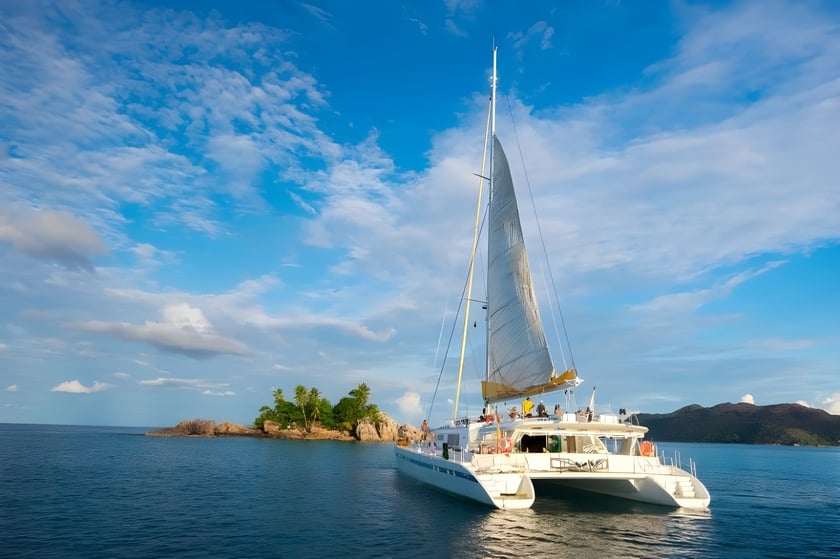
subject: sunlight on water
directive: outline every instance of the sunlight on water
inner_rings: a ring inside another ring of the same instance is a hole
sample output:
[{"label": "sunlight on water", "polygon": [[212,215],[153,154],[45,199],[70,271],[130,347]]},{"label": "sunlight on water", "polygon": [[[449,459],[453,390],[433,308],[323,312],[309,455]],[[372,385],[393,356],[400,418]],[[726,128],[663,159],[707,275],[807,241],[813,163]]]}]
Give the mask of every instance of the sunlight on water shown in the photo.
[{"label": "sunlight on water", "polygon": [[840,480],[840,450],[718,445],[678,445],[698,460],[700,476],[712,494],[711,512],[696,513],[577,493],[538,498],[531,510],[500,511],[444,494],[397,474],[392,445],[250,439],[157,439],[123,429],[0,425],[0,557],[76,558],[243,557],[382,557],[575,559],[624,557],[659,558],[840,557]]},{"label": "sunlight on water", "polygon": [[479,524],[470,539],[470,546],[477,552],[476,556],[493,557],[520,557],[524,554],[534,557],[653,557],[697,556],[698,552],[710,538],[710,513],[686,514],[656,507],[624,503],[611,503],[601,498],[575,495],[564,500],[538,501],[532,510],[511,512],[507,511],[491,511]]}]

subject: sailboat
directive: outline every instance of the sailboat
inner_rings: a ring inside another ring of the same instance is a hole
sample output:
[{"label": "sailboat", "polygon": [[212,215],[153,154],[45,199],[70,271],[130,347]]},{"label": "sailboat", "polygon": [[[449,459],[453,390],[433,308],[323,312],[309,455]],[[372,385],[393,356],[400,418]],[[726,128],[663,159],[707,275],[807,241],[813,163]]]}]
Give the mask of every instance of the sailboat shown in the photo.
[{"label": "sailboat", "polygon": [[[633,422],[633,414],[596,413],[594,388],[587,407],[581,410],[570,409],[575,389],[583,382],[573,365],[558,373],[549,350],[533,286],[510,167],[495,130],[496,72],[497,55],[494,47],[488,127],[491,173],[489,179],[489,205],[486,320],[486,378],[480,383],[485,407],[480,417],[457,417],[464,349],[462,344],[453,420],[414,441],[402,440],[395,445],[395,458],[399,473],[458,496],[503,509],[529,508],[539,495],[557,495],[556,488],[576,490],[665,506],[704,510],[711,504],[709,492],[696,475],[696,464],[660,456],[653,442],[645,438],[648,429]],[[530,398],[552,394],[565,394],[566,412],[557,404],[550,414],[541,400],[534,414]],[[480,218],[477,210],[468,283],[471,289]],[[464,330],[466,336],[471,292],[467,291]],[[515,407],[521,400],[523,414]]]}]

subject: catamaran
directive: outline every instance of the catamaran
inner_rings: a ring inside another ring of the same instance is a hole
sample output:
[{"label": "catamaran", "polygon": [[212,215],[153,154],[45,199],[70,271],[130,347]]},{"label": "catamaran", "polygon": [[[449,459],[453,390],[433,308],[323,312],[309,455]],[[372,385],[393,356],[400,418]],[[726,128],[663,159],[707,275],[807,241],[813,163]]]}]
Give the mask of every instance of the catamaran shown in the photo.
[{"label": "catamaran", "polygon": [[[659,454],[653,442],[645,438],[648,429],[633,422],[633,414],[596,413],[594,388],[586,410],[574,410],[574,392],[582,381],[573,365],[559,374],[550,354],[534,291],[510,167],[495,132],[496,74],[496,51],[494,47],[486,145],[490,152],[491,177],[479,176],[482,184],[489,180],[487,298],[486,303],[486,378],[481,384],[486,406],[480,417],[457,417],[464,356],[463,341],[452,421],[415,441],[400,440],[394,448],[398,472],[453,494],[503,509],[529,508],[540,494],[555,495],[554,488],[567,488],[653,504],[707,510],[711,496],[697,477],[693,460],[684,465],[677,454],[671,459]],[[465,300],[464,334],[467,330],[473,271],[479,236],[482,192],[480,188]],[[549,413],[541,400],[535,411],[531,397],[564,393],[567,412],[558,405]]]}]

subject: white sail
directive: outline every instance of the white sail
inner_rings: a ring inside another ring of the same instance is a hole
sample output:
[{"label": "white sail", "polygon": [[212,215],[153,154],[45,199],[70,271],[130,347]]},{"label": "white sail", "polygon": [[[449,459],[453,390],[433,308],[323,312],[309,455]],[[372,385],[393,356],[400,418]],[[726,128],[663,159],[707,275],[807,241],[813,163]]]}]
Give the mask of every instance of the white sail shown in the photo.
[{"label": "white sail", "polygon": [[557,376],[547,345],[533,286],[510,169],[500,142],[494,137],[494,162],[489,224],[488,271],[488,380],[483,383],[485,399],[498,400],[523,394],[541,392]]}]

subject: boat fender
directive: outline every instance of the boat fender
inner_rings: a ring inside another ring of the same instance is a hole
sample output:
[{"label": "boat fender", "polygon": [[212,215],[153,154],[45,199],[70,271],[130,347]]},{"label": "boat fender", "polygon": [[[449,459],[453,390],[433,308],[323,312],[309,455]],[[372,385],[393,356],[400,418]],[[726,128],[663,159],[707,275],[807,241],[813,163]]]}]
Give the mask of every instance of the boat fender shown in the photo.
[{"label": "boat fender", "polygon": [[501,445],[502,453],[507,454],[512,451],[514,446],[511,438],[506,436],[501,439]]},{"label": "boat fender", "polygon": [[651,457],[655,456],[655,449],[653,443],[650,441],[642,441],[640,444],[640,455],[647,457]]}]

